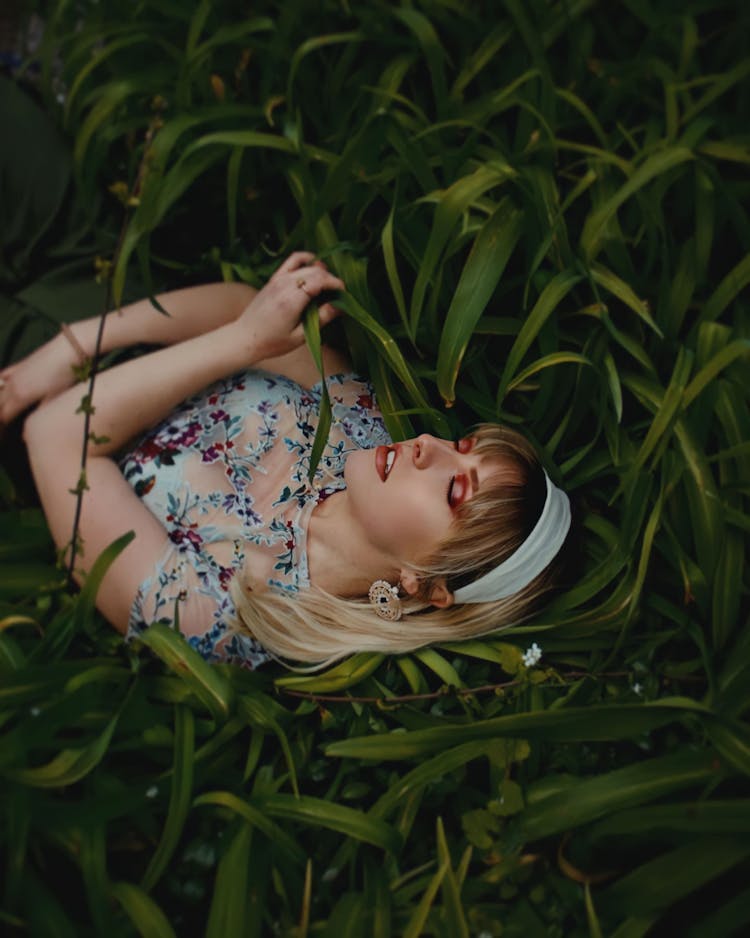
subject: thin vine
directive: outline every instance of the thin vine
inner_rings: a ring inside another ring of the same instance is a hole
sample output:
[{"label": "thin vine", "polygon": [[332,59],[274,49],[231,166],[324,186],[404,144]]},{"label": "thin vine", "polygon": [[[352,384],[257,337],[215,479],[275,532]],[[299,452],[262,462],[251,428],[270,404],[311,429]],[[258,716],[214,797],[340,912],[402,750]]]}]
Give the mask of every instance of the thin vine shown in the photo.
[{"label": "thin vine", "polygon": [[[436,699],[447,697],[469,697],[479,694],[492,693],[527,684],[529,679],[525,678],[465,688],[457,688],[451,685],[444,685],[436,691],[416,694],[395,695],[390,697],[380,696],[330,695],[319,694],[312,692],[283,688],[279,689],[286,695],[321,703],[356,703],[380,705],[388,705]],[[573,671],[565,674],[565,679],[595,678],[630,678],[631,672],[625,671],[594,673],[583,671]]]},{"label": "thin vine", "polygon": [[88,488],[86,473],[89,441],[104,442],[104,438],[96,437],[91,430],[91,418],[95,412],[93,397],[100,358],[105,324],[112,307],[112,271],[116,268],[129,222],[129,210],[138,204],[149,160],[150,151],[155,135],[164,123],[159,113],[151,118],[144,140],[144,147],[132,189],[128,191],[125,183],[117,183],[110,189],[126,207],[111,262],[97,259],[98,274],[105,279],[106,287],[103,308],[100,315],[94,349],[91,358],[83,360],[76,370],[83,381],[88,379],[87,391],[81,399],[78,411],[84,413],[84,422],[80,468],[77,484],[70,492],[76,495],[76,504],[71,538],[69,542],[70,556],[67,566],[66,577],[67,587],[71,588],[75,585],[74,576],[75,564],[79,550],[83,547],[79,533],[84,493]]}]

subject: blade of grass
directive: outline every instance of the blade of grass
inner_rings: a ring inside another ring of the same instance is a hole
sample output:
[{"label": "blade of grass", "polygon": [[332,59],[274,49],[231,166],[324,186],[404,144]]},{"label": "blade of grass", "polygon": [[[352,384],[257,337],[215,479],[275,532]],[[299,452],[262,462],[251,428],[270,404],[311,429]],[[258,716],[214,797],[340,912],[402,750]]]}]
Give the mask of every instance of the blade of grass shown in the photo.
[{"label": "blade of grass", "polygon": [[463,358],[478,321],[492,296],[521,235],[523,214],[505,197],[482,227],[473,244],[463,269],[446,316],[440,339],[437,366],[437,379],[438,389],[447,405],[455,400],[455,385]]},{"label": "blade of grass", "polygon": [[171,787],[168,811],[161,837],[141,881],[141,887],[149,893],[164,873],[179,842],[189,812],[193,788],[194,732],[194,721],[192,712],[185,705],[176,705],[175,711],[174,760],[171,776]]},{"label": "blade of grass", "polygon": [[590,263],[599,252],[606,234],[606,227],[619,208],[636,193],[655,178],[663,175],[681,164],[694,159],[693,153],[689,149],[673,145],[649,157],[635,170],[626,183],[588,215],[583,227],[580,240],[580,251]]}]

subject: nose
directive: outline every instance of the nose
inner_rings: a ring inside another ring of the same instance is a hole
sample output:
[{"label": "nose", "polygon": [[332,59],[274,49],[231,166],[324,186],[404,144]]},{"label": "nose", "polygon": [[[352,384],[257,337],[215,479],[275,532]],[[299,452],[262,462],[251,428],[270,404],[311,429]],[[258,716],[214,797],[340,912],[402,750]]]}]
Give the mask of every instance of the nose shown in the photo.
[{"label": "nose", "polygon": [[412,455],[415,466],[420,469],[424,469],[440,460],[447,454],[454,452],[453,445],[448,441],[436,437],[429,434],[422,434],[414,440]]}]

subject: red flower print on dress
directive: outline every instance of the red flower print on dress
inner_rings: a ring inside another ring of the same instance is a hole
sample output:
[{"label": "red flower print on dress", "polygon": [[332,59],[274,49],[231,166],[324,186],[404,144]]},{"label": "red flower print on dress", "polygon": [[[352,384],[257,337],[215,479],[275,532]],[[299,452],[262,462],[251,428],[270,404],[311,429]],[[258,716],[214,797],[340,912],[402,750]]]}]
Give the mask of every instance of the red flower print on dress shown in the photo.
[{"label": "red flower print on dress", "polygon": [[230,583],[234,576],[234,570],[230,567],[225,567],[221,566],[218,573],[220,588],[224,591],[228,591]]},{"label": "red flower print on dress", "polygon": [[175,439],[174,442],[180,446],[190,446],[194,444],[199,437],[202,431],[202,427],[199,421],[191,421]]},{"label": "red flower print on dress", "polygon": [[180,546],[180,550],[193,550],[197,552],[201,548],[203,541],[200,535],[195,530],[181,528],[177,528],[169,531],[169,537],[172,542]]}]

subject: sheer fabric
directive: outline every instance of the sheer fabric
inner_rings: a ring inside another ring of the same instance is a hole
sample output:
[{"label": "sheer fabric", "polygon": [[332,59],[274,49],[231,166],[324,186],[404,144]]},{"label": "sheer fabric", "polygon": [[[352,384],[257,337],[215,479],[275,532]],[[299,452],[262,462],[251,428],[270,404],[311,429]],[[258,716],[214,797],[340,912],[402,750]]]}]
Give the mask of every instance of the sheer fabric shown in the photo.
[{"label": "sheer fabric", "polygon": [[306,480],[320,406],[321,384],[307,390],[288,378],[253,369],[227,378],[184,402],[165,420],[147,433],[120,462],[123,475],[167,531],[168,543],[153,572],[139,587],[130,615],[127,638],[135,637],[154,622],[177,623],[187,639],[208,661],[231,661],[254,669],[270,657],[253,637],[234,630],[235,610],[228,588],[233,577],[243,566],[254,581],[292,592],[309,587],[306,541],[309,519],[317,503],[344,488],[343,469],[348,452],[390,443],[370,385],[353,375],[330,376],[327,381],[334,416],[329,438],[312,485]]}]

